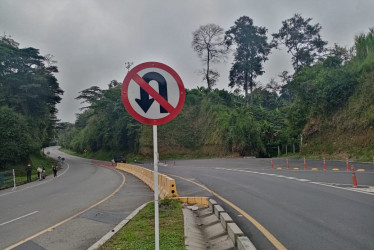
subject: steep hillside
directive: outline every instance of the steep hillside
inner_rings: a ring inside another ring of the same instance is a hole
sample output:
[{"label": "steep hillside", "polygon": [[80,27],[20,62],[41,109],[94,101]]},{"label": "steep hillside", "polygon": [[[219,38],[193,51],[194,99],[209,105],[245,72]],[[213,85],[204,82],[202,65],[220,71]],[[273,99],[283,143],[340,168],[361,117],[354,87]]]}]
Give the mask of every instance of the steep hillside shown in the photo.
[{"label": "steep hillside", "polygon": [[[265,151],[260,135],[259,123],[254,120],[253,115],[249,110],[243,108],[237,107],[237,105],[244,106],[244,100],[240,97],[236,96],[225,91],[216,90],[210,93],[201,88],[188,91],[185,104],[181,113],[171,122],[158,127],[158,139],[160,155],[172,157],[199,157],[241,155],[259,155]],[[140,141],[139,154],[148,156],[153,154],[153,146],[152,127],[143,125],[140,132]]]},{"label": "steep hillside", "polygon": [[[336,46],[311,66],[306,66],[292,76],[285,78],[286,84],[277,90],[271,87],[265,88],[258,87],[251,94],[252,104],[248,105],[243,96],[223,90],[209,90],[202,88],[187,90],[185,103],[180,114],[169,123],[158,126],[158,148],[161,159],[172,158],[246,156],[269,157],[300,150],[302,155],[332,158],[346,158],[369,161],[374,154],[374,29],[370,29],[369,33],[356,37],[353,51]],[[120,83],[113,80],[106,91],[94,86],[81,92],[79,98],[90,104],[78,118],[75,125],[66,126],[59,137],[61,145],[79,153],[87,150],[93,154],[105,153],[110,157],[117,153],[139,159],[153,157],[153,141],[152,126],[142,124],[133,119],[122,106],[120,95]]]},{"label": "steep hillside", "polygon": [[373,30],[360,42],[365,41],[364,45],[358,43],[361,41],[356,37],[356,42],[357,56],[349,63],[350,70],[355,72],[356,84],[352,87],[354,90],[352,95],[348,98],[347,103],[335,111],[326,115],[318,115],[309,120],[304,129],[304,134],[312,134],[306,141],[305,145],[303,145],[303,153],[315,155],[320,157],[323,155],[328,155],[335,158],[343,158],[347,157],[358,160],[367,161],[371,161],[374,154],[374,45]]},{"label": "steep hillside", "polygon": [[374,62],[370,67],[366,68],[362,73],[359,79],[354,93],[349,99],[347,105],[330,116],[319,119],[311,119],[306,126],[304,131],[311,131],[313,128],[319,130],[309,138],[303,146],[303,153],[308,154],[312,154],[317,156],[328,155],[335,158],[343,158],[347,157],[358,160],[370,161],[374,155]]}]

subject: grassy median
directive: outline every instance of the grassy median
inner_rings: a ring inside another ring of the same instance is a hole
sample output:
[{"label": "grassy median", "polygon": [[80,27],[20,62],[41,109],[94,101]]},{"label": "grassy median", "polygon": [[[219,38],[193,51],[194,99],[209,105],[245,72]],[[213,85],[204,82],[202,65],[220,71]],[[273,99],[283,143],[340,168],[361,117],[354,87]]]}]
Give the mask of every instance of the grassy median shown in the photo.
[{"label": "grassy median", "polygon": [[[154,204],[153,202],[146,205],[134,218],[99,249],[104,250],[121,249],[136,250],[155,249],[154,224]],[[184,243],[184,222],[181,203],[176,200],[165,199],[160,201],[159,206],[159,229],[160,249],[173,250],[186,249]]]}]

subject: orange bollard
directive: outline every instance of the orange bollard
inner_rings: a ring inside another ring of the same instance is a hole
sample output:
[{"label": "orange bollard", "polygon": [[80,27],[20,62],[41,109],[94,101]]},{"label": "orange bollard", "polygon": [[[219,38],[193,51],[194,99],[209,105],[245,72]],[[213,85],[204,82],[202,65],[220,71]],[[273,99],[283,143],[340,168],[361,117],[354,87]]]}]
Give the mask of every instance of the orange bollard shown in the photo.
[{"label": "orange bollard", "polygon": [[306,161],[305,156],[304,159],[304,170],[307,170]]},{"label": "orange bollard", "polygon": [[351,165],[352,175],[353,187],[356,188],[358,187],[357,180],[355,173],[354,165]]},{"label": "orange bollard", "polygon": [[288,158],[286,158],[287,162],[287,169],[289,170],[290,169],[289,164]]},{"label": "orange bollard", "polygon": [[327,170],[326,166],[326,162],[325,158],[323,158],[324,168],[325,172]]},{"label": "orange bollard", "polygon": [[350,170],[349,165],[349,160],[347,156],[346,161],[346,166],[348,172]]},{"label": "orange bollard", "polygon": [[274,169],[273,160],[271,157],[271,169]]}]

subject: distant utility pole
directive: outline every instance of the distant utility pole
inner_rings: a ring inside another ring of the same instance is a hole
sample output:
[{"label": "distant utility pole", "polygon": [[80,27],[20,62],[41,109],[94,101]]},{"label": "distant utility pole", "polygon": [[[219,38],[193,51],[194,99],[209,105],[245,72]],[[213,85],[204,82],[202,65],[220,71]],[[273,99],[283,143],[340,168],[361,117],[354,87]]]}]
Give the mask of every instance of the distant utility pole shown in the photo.
[{"label": "distant utility pole", "polygon": [[129,69],[130,71],[132,64],[133,66],[133,62],[125,62],[125,67],[129,73]]}]

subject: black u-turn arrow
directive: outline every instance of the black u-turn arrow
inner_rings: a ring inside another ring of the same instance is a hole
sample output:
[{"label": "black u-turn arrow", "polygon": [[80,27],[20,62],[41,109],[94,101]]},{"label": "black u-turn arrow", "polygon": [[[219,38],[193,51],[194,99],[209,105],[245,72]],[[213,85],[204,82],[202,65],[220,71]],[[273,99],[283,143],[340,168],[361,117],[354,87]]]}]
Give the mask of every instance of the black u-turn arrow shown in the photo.
[{"label": "black u-turn arrow", "polygon": [[[142,77],[144,81],[148,83],[153,80],[157,81],[159,89],[159,94],[167,101],[168,101],[167,90],[167,86],[166,79],[160,74],[156,72],[151,72],[147,73]],[[140,88],[140,99],[136,98],[135,100],[146,114],[150,107],[153,104],[154,100],[153,98],[149,99],[149,94],[142,88]],[[160,105],[160,113],[168,113],[168,111]]]}]

